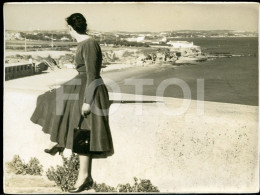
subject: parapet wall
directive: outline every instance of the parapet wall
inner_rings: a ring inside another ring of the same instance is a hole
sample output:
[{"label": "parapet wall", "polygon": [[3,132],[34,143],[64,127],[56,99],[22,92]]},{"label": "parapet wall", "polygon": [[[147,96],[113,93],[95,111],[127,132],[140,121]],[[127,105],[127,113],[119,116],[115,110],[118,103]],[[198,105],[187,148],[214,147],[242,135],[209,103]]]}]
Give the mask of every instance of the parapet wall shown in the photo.
[{"label": "parapet wall", "polygon": [[[204,102],[204,114],[197,114],[198,101],[192,101],[186,112],[180,115],[172,116],[164,114],[160,109],[164,104],[169,109],[178,108],[184,100],[175,98],[164,98],[164,102],[156,102],[156,97],[146,96],[136,96],[144,102],[135,104],[136,95],[121,94],[122,104],[115,103],[111,105],[110,125],[114,142],[115,154],[107,159],[93,159],[93,178],[98,182],[103,182],[109,185],[116,186],[120,183],[133,182],[133,177],[148,179],[159,188],[160,192],[174,192],[178,193],[185,192],[254,192],[258,190],[258,107],[214,102]],[[43,152],[49,142],[49,137],[41,131],[40,126],[31,123],[29,119],[35,107],[36,97],[42,92],[38,91],[33,93],[6,89],[4,100],[4,162],[12,160],[14,154],[19,154],[26,162],[32,157],[37,157],[46,169],[62,162],[59,155],[53,157]],[[110,94],[111,99],[118,100],[115,94]]]}]

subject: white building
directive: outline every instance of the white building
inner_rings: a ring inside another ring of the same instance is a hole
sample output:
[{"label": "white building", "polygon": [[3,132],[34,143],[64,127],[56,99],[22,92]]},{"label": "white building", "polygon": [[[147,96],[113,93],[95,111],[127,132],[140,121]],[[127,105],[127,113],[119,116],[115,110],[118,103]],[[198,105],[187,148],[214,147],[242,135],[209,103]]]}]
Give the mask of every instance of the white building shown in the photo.
[{"label": "white building", "polygon": [[165,37],[164,36],[161,40],[161,42],[167,43],[165,42],[167,42],[167,38]]},{"label": "white building", "polygon": [[21,34],[19,33],[17,33],[14,35],[16,39],[20,39],[21,38]]},{"label": "white building", "polygon": [[142,42],[145,38],[145,36],[139,36],[141,37],[137,37],[137,42]]},{"label": "white building", "polygon": [[168,34],[166,32],[162,32],[158,35],[162,36],[166,36]]},{"label": "white building", "polygon": [[24,39],[21,37],[21,33],[17,32],[19,33],[10,32],[6,32],[5,35],[5,40],[18,40],[16,39],[20,40]]},{"label": "white building", "polygon": [[70,39],[66,37],[62,37],[61,40],[62,41],[66,41]]},{"label": "white building", "polygon": [[160,39],[153,39],[151,43],[154,44],[166,43],[167,41],[167,39],[168,38],[164,37]]},{"label": "white building", "polygon": [[194,42],[180,41],[170,41],[166,43],[174,47],[175,48],[190,48],[197,47],[192,43]]},{"label": "white building", "polygon": [[139,37],[127,38],[126,40],[130,42],[142,42],[145,38],[145,36],[141,36]]},{"label": "white building", "polygon": [[137,38],[127,38],[124,40],[131,42],[137,42]]}]

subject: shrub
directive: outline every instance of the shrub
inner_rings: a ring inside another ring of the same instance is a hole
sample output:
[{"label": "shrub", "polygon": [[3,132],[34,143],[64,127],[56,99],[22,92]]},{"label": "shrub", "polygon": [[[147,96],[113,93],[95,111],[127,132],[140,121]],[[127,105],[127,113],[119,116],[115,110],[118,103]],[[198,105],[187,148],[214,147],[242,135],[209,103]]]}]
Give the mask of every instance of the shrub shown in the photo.
[{"label": "shrub", "polygon": [[139,179],[139,183],[138,180],[135,176],[134,178],[134,182],[135,181],[134,185],[132,186],[128,183],[124,185],[123,184],[119,184],[118,187],[117,186],[119,192],[159,192],[158,188],[152,184],[150,180],[144,179]]},{"label": "shrub", "polygon": [[94,192],[117,192],[117,189],[115,188],[105,184],[106,183],[99,184],[98,185],[95,181],[92,188],[96,191]]},{"label": "shrub", "polygon": [[[79,159],[78,155],[74,154],[69,158],[66,158],[61,154],[63,162],[62,166],[57,165],[56,168],[52,167],[47,170],[46,174],[49,180],[54,181],[58,187],[60,187],[62,191],[68,191],[68,189],[73,188],[78,176],[79,163]],[[99,184],[95,182],[94,183],[92,187],[95,191],[96,192],[159,192],[159,190],[154,186],[153,185],[150,180],[144,179],[140,179],[134,178],[135,183],[132,187],[129,183],[125,184],[118,184],[117,188],[107,185],[104,183]]]},{"label": "shrub", "polygon": [[16,54],[15,57],[21,59],[23,58],[23,56],[18,54]]},{"label": "shrub", "polygon": [[121,192],[134,192],[134,190],[130,184],[128,183],[126,184],[119,184],[117,187],[118,191]]},{"label": "shrub", "polygon": [[12,161],[7,163],[7,167],[9,170],[10,171],[16,174],[20,174],[24,175],[28,174],[31,175],[42,175],[42,170],[43,172],[42,166],[37,158],[31,158],[28,164],[24,163],[21,159],[19,155],[15,155]]},{"label": "shrub", "polygon": [[27,55],[24,57],[27,61],[28,60],[33,57],[31,55]]},{"label": "shrub", "polygon": [[43,171],[43,167],[40,163],[40,161],[36,158],[31,158],[26,167],[26,173],[30,175],[41,175],[42,171]]},{"label": "shrub", "polygon": [[78,155],[73,154],[70,158],[66,158],[61,154],[63,162],[63,166],[57,166],[56,169],[53,167],[49,168],[46,173],[47,176],[49,180],[53,181],[60,187],[62,191],[68,191],[68,189],[72,188],[76,182],[78,175],[79,164],[79,160]]},{"label": "shrub", "polygon": [[73,63],[74,61],[74,55],[72,54],[66,54],[64,55],[59,57],[57,60],[60,61],[61,64],[69,63]]},{"label": "shrub", "polygon": [[16,174],[21,174],[25,175],[26,173],[26,165],[21,159],[19,155],[15,155],[12,161],[7,163],[7,166],[10,171]]}]

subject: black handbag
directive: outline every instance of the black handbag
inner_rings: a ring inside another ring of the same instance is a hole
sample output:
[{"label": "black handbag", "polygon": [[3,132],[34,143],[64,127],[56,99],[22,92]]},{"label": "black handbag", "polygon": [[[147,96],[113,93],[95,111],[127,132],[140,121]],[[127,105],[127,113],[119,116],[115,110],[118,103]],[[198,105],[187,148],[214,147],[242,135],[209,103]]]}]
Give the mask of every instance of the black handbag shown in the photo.
[{"label": "black handbag", "polygon": [[81,123],[83,122],[84,118],[85,117],[81,116],[80,121],[78,127],[74,129],[74,133],[73,148],[73,152],[79,154],[86,154],[90,153],[90,130],[86,129],[81,129]]}]

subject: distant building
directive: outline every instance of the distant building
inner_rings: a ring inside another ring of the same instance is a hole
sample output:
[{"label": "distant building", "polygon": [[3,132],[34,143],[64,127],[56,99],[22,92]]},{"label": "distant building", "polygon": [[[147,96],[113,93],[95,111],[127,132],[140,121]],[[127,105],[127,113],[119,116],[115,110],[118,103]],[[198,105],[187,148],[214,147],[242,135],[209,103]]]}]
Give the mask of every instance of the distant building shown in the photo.
[{"label": "distant building", "polygon": [[171,41],[167,42],[167,44],[173,46],[175,48],[190,48],[197,47],[192,43],[194,42],[180,41]]},{"label": "distant building", "polygon": [[5,40],[12,40],[12,35],[7,33],[5,35]]},{"label": "distant building", "polygon": [[163,36],[165,36],[169,33],[163,32],[162,32],[158,35]]},{"label": "distant building", "polygon": [[15,33],[15,35],[14,35],[16,39],[20,39],[21,38],[21,34],[19,33]]},{"label": "distant building", "polygon": [[131,42],[137,42],[137,38],[127,38],[124,40]]},{"label": "distant building", "polygon": [[165,37],[164,37],[160,39],[154,39],[150,40],[153,41],[150,43],[154,44],[158,44],[165,43],[167,42],[167,38]]},{"label": "distant building", "polygon": [[142,42],[145,38],[145,36],[139,36],[141,37],[137,37],[137,42]]},{"label": "distant building", "polygon": [[[69,50],[74,52],[75,51],[78,49],[75,47],[71,48]],[[100,45],[101,45],[101,44],[100,43]]]},{"label": "distant building", "polygon": [[161,42],[167,43],[165,42],[167,42],[167,38],[165,37],[164,36],[161,40]]},{"label": "distant building", "polygon": [[64,41],[70,40],[70,39],[66,37],[63,37],[59,40]]},{"label": "distant building", "polygon": [[153,44],[160,44],[160,41],[154,41],[150,42]]},{"label": "distant building", "polygon": [[130,42],[143,42],[143,41],[145,38],[145,36],[139,36],[141,37],[136,37],[128,38],[124,39]]}]

